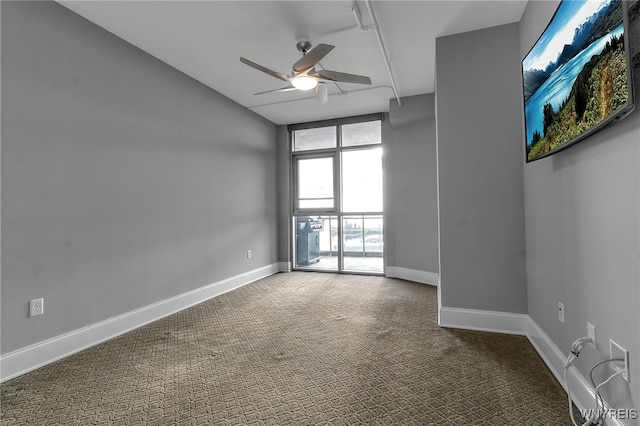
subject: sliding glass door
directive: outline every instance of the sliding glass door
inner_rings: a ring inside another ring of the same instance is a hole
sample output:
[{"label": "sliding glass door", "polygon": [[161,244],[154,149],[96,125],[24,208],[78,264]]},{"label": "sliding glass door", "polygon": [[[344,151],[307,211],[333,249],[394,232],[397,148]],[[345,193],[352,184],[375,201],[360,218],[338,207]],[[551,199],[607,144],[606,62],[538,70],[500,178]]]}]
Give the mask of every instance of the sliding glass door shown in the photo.
[{"label": "sliding glass door", "polygon": [[378,119],[345,124],[297,129],[292,131],[293,197],[293,233],[294,269],[321,270],[382,274],[384,270],[384,222],[382,188],[382,164],[381,123]]}]

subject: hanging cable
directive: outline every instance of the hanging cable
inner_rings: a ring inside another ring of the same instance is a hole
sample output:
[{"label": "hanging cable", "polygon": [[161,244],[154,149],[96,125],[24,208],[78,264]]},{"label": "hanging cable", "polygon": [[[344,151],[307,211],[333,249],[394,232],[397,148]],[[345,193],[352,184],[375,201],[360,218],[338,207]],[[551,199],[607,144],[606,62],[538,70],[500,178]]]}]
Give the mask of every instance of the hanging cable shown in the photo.
[{"label": "hanging cable", "polygon": [[[573,402],[571,397],[571,393],[569,383],[567,378],[567,374],[568,370],[578,358],[582,349],[586,343],[590,343],[593,342],[593,339],[589,337],[580,337],[573,342],[570,353],[568,356],[564,366],[564,378],[566,390],[567,391],[569,412],[571,420],[574,426],[578,426],[575,419],[573,412]],[[593,419],[588,419],[582,426],[594,425]]]},{"label": "hanging cable", "polygon": [[[613,374],[608,378],[604,381],[598,385],[595,384],[595,380],[593,378],[593,373],[596,368],[601,365],[606,363],[613,362],[624,361],[624,359],[608,359],[597,363],[591,368],[590,373],[590,379],[592,384],[595,388],[595,400],[596,406],[597,422],[593,424],[599,424],[602,420],[602,414],[605,408],[604,401],[600,393],[600,388],[611,380],[616,376],[622,374],[622,371]],[[600,409],[600,405],[602,405],[602,409]]]}]

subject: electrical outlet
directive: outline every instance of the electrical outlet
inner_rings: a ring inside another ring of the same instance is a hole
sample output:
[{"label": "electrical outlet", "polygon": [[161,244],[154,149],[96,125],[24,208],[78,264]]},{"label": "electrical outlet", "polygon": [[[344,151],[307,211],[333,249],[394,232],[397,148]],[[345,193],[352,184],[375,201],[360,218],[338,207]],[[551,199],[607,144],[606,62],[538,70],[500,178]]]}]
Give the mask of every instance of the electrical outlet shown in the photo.
[{"label": "electrical outlet", "polygon": [[247,250],[247,259],[251,259],[252,257],[252,250]]},{"label": "electrical outlet", "polygon": [[44,303],[43,298],[38,298],[40,299],[34,299],[29,302],[30,312],[29,317],[33,317],[45,314],[44,313]]},{"label": "electrical outlet", "polygon": [[622,372],[622,377],[628,382],[630,381],[629,370],[629,358],[628,351],[614,341],[610,339],[610,359],[620,359],[623,361],[618,361],[612,362],[612,368],[617,372]]},{"label": "electrical outlet", "polygon": [[587,336],[591,338],[592,340],[592,342],[588,344],[594,349],[596,349],[596,347],[595,326],[592,324],[588,322],[587,325]]},{"label": "electrical outlet", "polygon": [[562,302],[558,302],[558,317],[560,322],[564,323],[565,321],[565,308],[563,303]]}]

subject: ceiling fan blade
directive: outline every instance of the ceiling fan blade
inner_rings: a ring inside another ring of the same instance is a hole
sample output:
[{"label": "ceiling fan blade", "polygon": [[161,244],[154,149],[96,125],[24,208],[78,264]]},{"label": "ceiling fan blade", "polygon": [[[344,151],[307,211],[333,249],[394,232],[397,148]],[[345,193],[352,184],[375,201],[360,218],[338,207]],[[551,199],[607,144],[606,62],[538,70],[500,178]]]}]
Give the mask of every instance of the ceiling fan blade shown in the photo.
[{"label": "ceiling fan blade", "polygon": [[296,72],[302,72],[308,70],[312,68],[323,58],[332,50],[333,50],[335,46],[324,44],[318,44],[293,65],[293,70]]},{"label": "ceiling fan blade", "polygon": [[288,81],[288,76],[279,72],[274,71],[267,68],[242,57],[240,57],[240,61],[245,64],[274,77],[284,81]]},{"label": "ceiling fan blade", "polygon": [[358,75],[339,72],[327,70],[320,70],[315,74],[322,79],[337,82],[364,84],[370,85],[371,81],[369,77]]},{"label": "ceiling fan blade", "polygon": [[270,90],[256,93],[253,95],[258,95],[262,94],[278,92],[285,92],[294,90],[298,90],[296,88],[292,86],[290,86],[286,87],[277,89]]}]

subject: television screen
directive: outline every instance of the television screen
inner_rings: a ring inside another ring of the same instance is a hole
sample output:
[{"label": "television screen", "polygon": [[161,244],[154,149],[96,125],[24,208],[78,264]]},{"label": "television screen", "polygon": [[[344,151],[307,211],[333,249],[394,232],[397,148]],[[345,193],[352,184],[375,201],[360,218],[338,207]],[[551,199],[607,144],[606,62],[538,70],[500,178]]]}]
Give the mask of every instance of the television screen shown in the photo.
[{"label": "television screen", "polygon": [[631,111],[634,104],[630,54],[625,35],[627,20],[626,4],[619,0],[562,0],[549,24],[522,62],[525,123],[526,162],[542,158],[564,149]]}]

